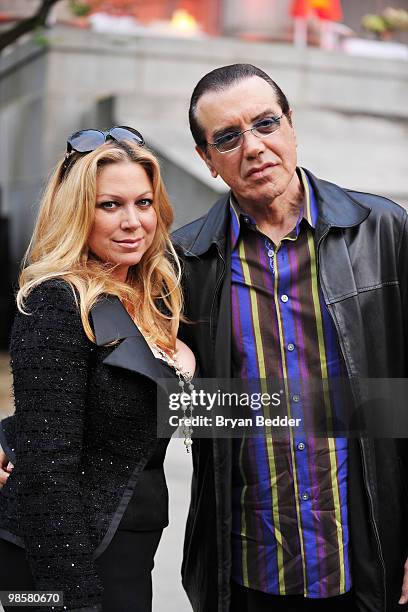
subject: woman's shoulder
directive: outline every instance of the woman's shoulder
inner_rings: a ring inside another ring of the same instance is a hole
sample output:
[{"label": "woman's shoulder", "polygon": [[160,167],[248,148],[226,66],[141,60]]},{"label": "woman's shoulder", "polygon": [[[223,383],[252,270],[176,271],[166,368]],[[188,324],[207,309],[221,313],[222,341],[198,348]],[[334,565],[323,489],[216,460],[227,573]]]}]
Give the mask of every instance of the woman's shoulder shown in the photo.
[{"label": "woman's shoulder", "polygon": [[51,348],[56,344],[62,345],[67,343],[72,346],[79,346],[88,347],[89,341],[85,333],[77,300],[73,289],[69,283],[60,279],[52,279],[43,282],[33,288],[23,302],[15,317],[11,339],[11,349],[15,348],[23,341],[25,348],[30,342],[36,345],[40,343],[43,347]]},{"label": "woman's shoulder", "polygon": [[23,300],[16,315],[15,322],[15,327],[23,326],[25,328],[30,326],[37,329],[45,326],[59,328],[66,326],[73,327],[72,331],[79,331],[82,327],[79,306],[79,298],[77,298],[71,285],[63,279],[50,279],[39,284],[30,290],[28,294]]},{"label": "woman's shoulder", "polygon": [[24,301],[24,311],[29,311],[34,307],[50,308],[55,307],[59,309],[64,308],[78,310],[77,301],[73,288],[65,279],[52,278],[42,282],[31,289]]}]

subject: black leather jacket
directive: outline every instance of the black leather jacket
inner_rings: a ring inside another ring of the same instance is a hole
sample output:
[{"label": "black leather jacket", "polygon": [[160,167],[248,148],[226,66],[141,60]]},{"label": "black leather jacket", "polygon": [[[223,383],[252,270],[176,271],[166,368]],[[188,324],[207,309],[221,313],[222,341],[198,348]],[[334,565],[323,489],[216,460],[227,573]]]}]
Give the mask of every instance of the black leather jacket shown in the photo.
[{"label": "black leather jacket", "polygon": [[[406,211],[385,198],[343,189],[331,183],[318,179],[306,171],[317,195],[319,211],[315,232],[317,246],[319,283],[336,329],[355,400],[362,400],[361,377],[402,378],[407,376],[407,338],[408,232]],[[408,553],[408,507],[406,491],[406,440],[360,439],[349,441],[349,514],[352,551],[352,578],[359,612],[389,612],[402,609],[397,604],[401,590],[404,563]],[[192,487],[192,498],[186,533],[183,582],[195,612],[229,612],[231,555],[230,548],[231,518],[231,440],[196,440],[193,446],[195,471]],[[227,240],[229,196],[223,196],[207,215],[177,231],[174,240],[184,260],[186,313],[194,324],[185,325],[184,338],[199,357],[203,377],[229,377],[231,370],[230,268]]]}]

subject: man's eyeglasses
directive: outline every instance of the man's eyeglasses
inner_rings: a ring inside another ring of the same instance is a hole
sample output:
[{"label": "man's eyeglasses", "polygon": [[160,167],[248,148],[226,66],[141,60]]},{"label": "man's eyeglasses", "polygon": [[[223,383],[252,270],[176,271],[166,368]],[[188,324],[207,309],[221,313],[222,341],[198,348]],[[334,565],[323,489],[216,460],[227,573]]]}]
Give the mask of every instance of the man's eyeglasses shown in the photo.
[{"label": "man's eyeglasses", "polygon": [[264,138],[275,132],[279,129],[281,120],[283,116],[283,114],[279,116],[265,118],[257,122],[249,129],[239,132],[234,131],[221,136],[212,143],[207,143],[208,146],[216,148],[220,153],[224,153],[232,151],[242,146],[244,133],[251,132],[259,138]]},{"label": "man's eyeglasses", "polygon": [[129,140],[136,143],[140,146],[144,146],[145,142],[143,136],[136,130],[132,128],[124,126],[115,126],[106,131],[103,131],[92,129],[83,130],[76,132],[69,137],[67,141],[67,147],[66,152],[68,156],[71,152],[86,153],[93,151],[106,142],[110,140],[120,141]]}]

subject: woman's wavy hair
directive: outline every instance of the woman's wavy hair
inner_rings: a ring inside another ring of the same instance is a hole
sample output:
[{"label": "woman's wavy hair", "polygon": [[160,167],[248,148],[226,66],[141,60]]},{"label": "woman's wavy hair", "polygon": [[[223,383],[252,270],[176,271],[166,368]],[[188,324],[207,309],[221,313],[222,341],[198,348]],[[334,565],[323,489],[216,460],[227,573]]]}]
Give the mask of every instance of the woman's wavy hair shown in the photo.
[{"label": "woman's wavy hair", "polygon": [[[95,343],[95,338],[89,319],[90,310],[94,304],[106,294],[117,296],[150,342],[154,342],[163,348],[174,349],[182,307],[182,295],[180,285],[180,263],[169,237],[169,228],[173,220],[173,212],[162,180],[158,161],[149,150],[130,141],[110,141],[87,154],[72,153],[68,159],[64,158],[58,162],[45,189],[41,202],[32,238],[22,264],[17,297],[17,305],[20,311],[26,314],[24,308],[26,298],[36,286],[50,279],[62,279],[71,285],[79,308],[82,322],[87,337]],[[153,242],[137,265],[130,267],[126,283],[117,280],[112,273],[116,266],[99,261],[89,252],[87,243],[94,222],[98,172],[106,165],[130,161],[139,164],[144,168],[153,186],[153,204],[157,217],[157,226]]]}]

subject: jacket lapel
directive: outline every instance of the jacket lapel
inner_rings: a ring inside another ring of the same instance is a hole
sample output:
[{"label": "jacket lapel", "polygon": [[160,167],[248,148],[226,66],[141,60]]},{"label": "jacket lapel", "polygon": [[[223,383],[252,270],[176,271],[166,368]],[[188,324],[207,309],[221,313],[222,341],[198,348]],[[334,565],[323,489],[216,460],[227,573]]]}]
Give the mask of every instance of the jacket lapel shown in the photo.
[{"label": "jacket lapel", "polygon": [[104,364],[125,369],[145,376],[165,388],[164,380],[159,380],[166,378],[166,373],[159,360],[154,357],[143,335],[135,324],[118,298],[114,296],[107,296],[94,305],[91,311],[91,315],[97,346],[104,346],[113,342],[123,341],[113,347],[112,352],[103,360]]},{"label": "jacket lapel", "polygon": [[191,239],[185,239],[177,235],[177,231],[173,236],[176,245],[182,248],[184,257],[199,257],[208,251],[214,243],[222,249],[225,249],[226,238],[229,219],[229,207],[230,191],[227,194],[222,196],[213,206],[207,214],[201,227],[199,232]]},{"label": "jacket lapel", "polygon": [[372,209],[362,204],[353,198],[352,194],[332,183],[317,178],[307,169],[303,168],[314,189],[318,203],[318,219],[316,227],[317,241],[328,228],[334,227],[341,228],[350,228],[358,225],[365,221]]}]

